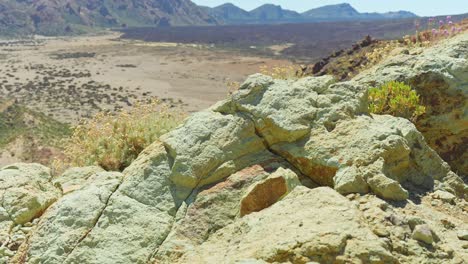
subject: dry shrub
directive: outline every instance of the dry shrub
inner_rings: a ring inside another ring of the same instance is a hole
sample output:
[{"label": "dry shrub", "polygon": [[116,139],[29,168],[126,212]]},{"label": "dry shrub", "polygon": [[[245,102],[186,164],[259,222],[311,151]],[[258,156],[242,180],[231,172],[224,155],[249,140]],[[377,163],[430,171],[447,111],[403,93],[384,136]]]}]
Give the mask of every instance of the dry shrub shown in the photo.
[{"label": "dry shrub", "polygon": [[260,73],[265,75],[270,76],[275,79],[287,80],[290,79],[296,79],[300,78],[299,75],[300,77],[301,70],[299,66],[288,65],[270,66],[266,66],[266,65],[260,67]]},{"label": "dry shrub", "polygon": [[55,169],[63,171],[66,167],[98,165],[109,171],[121,171],[130,165],[145,148],[157,140],[162,135],[168,132],[180,124],[186,116],[178,110],[171,110],[169,107],[157,100],[153,100],[149,103],[138,103],[131,109],[127,110],[123,110],[117,113],[101,112],[91,119],[82,121],[79,125],[75,127],[71,138],[66,141],[64,151],[65,155],[64,159],[55,161]]},{"label": "dry shrub", "polygon": [[401,117],[414,121],[420,116],[425,113],[426,109],[422,104],[419,96],[416,91],[412,90],[410,86],[401,82],[391,81],[379,87],[369,89],[369,109],[371,113],[380,114],[389,114],[394,116]]},{"label": "dry shrub", "polygon": [[228,81],[227,84],[228,90],[228,94],[231,95],[238,91],[240,88],[241,84],[239,82],[233,81]]},{"label": "dry shrub", "polygon": [[362,69],[366,69],[377,64],[385,59],[390,55],[392,51],[399,47],[401,45],[396,41],[387,41],[382,45],[365,54],[367,61],[366,63],[362,65]]}]

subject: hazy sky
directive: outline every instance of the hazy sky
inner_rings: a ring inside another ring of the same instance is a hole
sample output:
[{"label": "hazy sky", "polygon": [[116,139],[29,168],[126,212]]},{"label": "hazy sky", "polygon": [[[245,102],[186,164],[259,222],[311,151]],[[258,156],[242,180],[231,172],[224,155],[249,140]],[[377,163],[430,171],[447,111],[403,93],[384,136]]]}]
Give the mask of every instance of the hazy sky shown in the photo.
[{"label": "hazy sky", "polygon": [[238,6],[247,10],[253,9],[263,4],[270,3],[280,5],[284,8],[299,11],[305,11],[313,8],[331,4],[336,4],[345,2],[349,3],[360,12],[382,12],[404,10],[410,11],[422,16],[440,15],[453,14],[468,13],[468,0],[191,0],[200,5],[210,6],[213,7],[228,2],[234,3]]}]

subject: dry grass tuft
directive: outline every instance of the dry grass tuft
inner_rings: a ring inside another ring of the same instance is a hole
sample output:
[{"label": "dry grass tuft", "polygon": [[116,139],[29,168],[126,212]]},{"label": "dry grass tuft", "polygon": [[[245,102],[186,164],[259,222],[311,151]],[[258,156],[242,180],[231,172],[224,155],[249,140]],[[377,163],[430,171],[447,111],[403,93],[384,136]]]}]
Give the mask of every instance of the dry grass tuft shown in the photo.
[{"label": "dry grass tuft", "polygon": [[260,69],[260,73],[265,75],[270,76],[275,79],[287,80],[292,79],[299,79],[301,74],[301,69],[299,66],[287,65],[279,65],[275,66],[261,66]]},{"label": "dry grass tuft", "polygon": [[153,100],[148,103],[139,103],[129,110],[123,110],[117,113],[102,112],[97,114],[94,118],[82,121],[79,125],[74,128],[71,138],[66,141],[64,149],[65,158],[54,161],[54,168],[59,171],[62,171],[68,167],[98,165],[109,171],[121,171],[128,167],[146,147],[157,140],[162,135],[168,132],[180,124],[186,116],[178,110],[172,110],[166,105],[157,100]]}]

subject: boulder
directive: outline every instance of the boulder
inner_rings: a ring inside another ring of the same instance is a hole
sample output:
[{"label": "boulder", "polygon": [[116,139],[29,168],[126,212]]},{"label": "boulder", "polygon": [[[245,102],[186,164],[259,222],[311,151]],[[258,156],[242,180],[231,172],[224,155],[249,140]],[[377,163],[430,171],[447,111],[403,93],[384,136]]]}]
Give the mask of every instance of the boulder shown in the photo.
[{"label": "boulder", "polygon": [[82,182],[82,187],[66,195],[48,209],[37,226],[34,234],[27,243],[28,255],[22,257],[30,263],[64,263],[72,252],[78,245],[80,241],[86,237],[96,224],[103,211],[106,207],[110,197],[120,183],[122,176],[120,173],[110,172],[98,172],[89,177],[86,182]]},{"label": "boulder", "polygon": [[239,115],[224,115],[219,113],[208,111],[204,111],[195,114],[190,117],[184,125],[165,135],[160,138],[168,152],[172,169],[170,177],[172,181],[178,185],[190,188],[194,188],[200,185],[204,185],[218,181],[245,167],[255,159],[255,154],[262,151],[264,147],[263,141],[256,135],[254,124],[247,119]]},{"label": "boulder", "polygon": [[0,168],[0,195],[2,199],[0,210],[0,214],[1,238],[8,234],[13,225],[21,225],[31,221],[36,218],[41,216],[46,209],[61,196],[61,191],[50,182],[52,177],[50,173],[50,169],[38,164],[27,164],[20,163]]},{"label": "boulder", "polygon": [[436,199],[442,200],[443,202],[450,203],[454,203],[456,196],[448,192],[440,190],[436,190],[432,195],[433,198]]},{"label": "boulder", "polygon": [[61,190],[55,187],[51,182],[52,177],[50,173],[50,169],[39,164],[30,164],[19,163],[0,168],[0,195],[1,199],[0,210],[0,262],[3,258],[5,262],[9,262],[9,258],[13,256],[18,248],[25,240],[25,235],[30,232],[26,226],[41,216],[47,208],[57,200],[61,195]]},{"label": "boulder", "polygon": [[461,230],[457,232],[457,237],[461,240],[463,240],[468,241],[468,230]]},{"label": "boulder", "polygon": [[434,242],[434,238],[433,237],[431,228],[428,225],[424,224],[422,225],[417,225],[414,229],[412,234],[412,238],[419,241],[423,242],[430,245],[431,244]]}]

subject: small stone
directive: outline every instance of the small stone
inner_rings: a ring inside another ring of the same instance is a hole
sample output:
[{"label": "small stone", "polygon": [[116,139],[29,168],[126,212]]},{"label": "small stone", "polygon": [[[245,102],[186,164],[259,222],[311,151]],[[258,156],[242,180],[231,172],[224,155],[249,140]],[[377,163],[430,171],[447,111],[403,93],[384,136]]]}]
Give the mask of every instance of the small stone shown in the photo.
[{"label": "small stone", "polygon": [[417,225],[420,225],[425,224],[425,221],[422,219],[418,217],[412,217],[408,219],[408,223],[412,231],[413,230],[414,230]]},{"label": "small stone", "polygon": [[446,203],[451,203],[453,204],[455,202],[456,196],[448,192],[440,190],[437,190],[431,195],[433,199],[438,199]]},{"label": "small stone", "polygon": [[418,241],[423,242],[427,244],[432,244],[434,240],[431,229],[428,225],[424,224],[422,225],[417,225],[414,230],[412,236],[412,238]]},{"label": "small stone", "polygon": [[25,234],[27,234],[31,231],[32,227],[23,227],[19,230]]},{"label": "small stone", "polygon": [[32,227],[33,225],[33,223],[29,222],[26,223],[22,226],[27,227]]},{"label": "small stone", "polygon": [[14,252],[5,247],[0,247],[0,256],[6,257],[10,257],[14,256]]},{"label": "small stone", "polygon": [[373,229],[373,231],[377,236],[382,237],[388,237],[390,234],[386,228],[383,226],[379,225]]},{"label": "small stone", "polygon": [[468,230],[461,230],[457,232],[457,237],[461,240],[463,240],[468,241]]},{"label": "small stone", "polygon": [[26,237],[24,235],[18,234],[16,234],[11,237],[12,242],[16,243],[20,243],[20,244],[25,241]]},{"label": "small stone", "polygon": [[468,249],[468,243],[466,243],[461,246],[465,249]]}]

